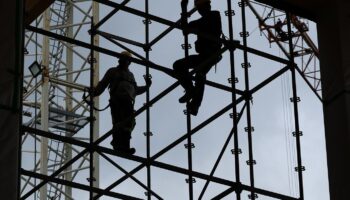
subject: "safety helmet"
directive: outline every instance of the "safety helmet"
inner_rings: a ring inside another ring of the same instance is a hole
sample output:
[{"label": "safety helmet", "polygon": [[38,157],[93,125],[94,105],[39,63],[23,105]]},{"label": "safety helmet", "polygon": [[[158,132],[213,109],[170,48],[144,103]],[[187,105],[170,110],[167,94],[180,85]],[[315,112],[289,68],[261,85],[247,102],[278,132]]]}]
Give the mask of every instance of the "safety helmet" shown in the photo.
[{"label": "safety helmet", "polygon": [[211,0],[194,0],[194,3],[196,7],[201,5],[202,4],[207,3],[211,3]]},{"label": "safety helmet", "polygon": [[128,51],[122,51],[121,54],[122,55],[132,58],[132,54]]}]

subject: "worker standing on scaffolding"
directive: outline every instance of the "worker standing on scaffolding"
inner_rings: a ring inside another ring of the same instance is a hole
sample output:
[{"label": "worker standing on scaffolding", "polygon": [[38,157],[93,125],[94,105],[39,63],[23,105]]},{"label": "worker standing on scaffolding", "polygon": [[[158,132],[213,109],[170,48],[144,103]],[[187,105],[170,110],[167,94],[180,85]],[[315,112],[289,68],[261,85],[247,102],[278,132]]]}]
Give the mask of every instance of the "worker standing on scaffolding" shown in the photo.
[{"label": "worker standing on scaffolding", "polygon": [[123,56],[119,59],[119,66],[110,68],[106,73],[103,78],[93,90],[92,96],[99,96],[108,86],[110,95],[110,101],[109,99],[113,126],[113,139],[111,143],[115,151],[126,154],[130,155],[135,153],[135,148],[130,148],[130,144],[131,134],[136,124],[134,114],[134,103],[136,95],[139,95],[143,93],[151,86],[152,82],[150,78],[145,78],[146,85],[141,87],[137,86],[133,73],[129,71],[130,62],[129,58],[133,57],[130,52],[124,51],[120,54]]},{"label": "worker standing on scaffolding", "polygon": [[[174,71],[176,76],[186,92],[179,100],[180,103],[185,103],[190,101],[187,108],[190,114],[197,115],[200,106],[203,98],[205,81],[206,81],[206,75],[213,66],[221,60],[221,56],[219,52],[222,44],[220,39],[222,31],[220,12],[211,10],[211,0],[195,0],[195,6],[201,16],[200,19],[187,23],[187,17],[184,13],[187,9],[188,0],[182,0],[181,5],[183,12],[181,19],[181,25],[184,35],[191,33],[197,35],[197,40],[195,43],[195,49],[198,54],[189,56],[185,58],[176,61],[173,66]],[[195,85],[193,86],[191,74],[189,72],[190,67],[195,70]]]}]

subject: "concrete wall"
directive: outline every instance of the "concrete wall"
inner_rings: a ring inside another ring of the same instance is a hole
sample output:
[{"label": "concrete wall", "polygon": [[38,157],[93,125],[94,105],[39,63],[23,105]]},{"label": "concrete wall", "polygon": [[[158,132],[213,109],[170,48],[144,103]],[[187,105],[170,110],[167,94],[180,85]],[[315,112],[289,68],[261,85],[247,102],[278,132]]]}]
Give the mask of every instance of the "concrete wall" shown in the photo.
[{"label": "concrete wall", "polygon": [[0,193],[1,199],[12,200],[17,199],[18,183],[19,178],[18,173],[19,161],[18,163],[19,149],[19,140],[20,110],[20,90],[21,82],[19,74],[22,68],[22,44],[21,40],[22,36],[21,31],[22,1],[16,0],[10,1],[0,1],[0,6],[1,10],[0,15],[1,20],[0,25],[2,29],[0,33]]},{"label": "concrete wall", "polygon": [[330,193],[332,200],[348,200],[349,196],[348,192],[350,187],[350,169],[349,171],[350,162],[350,74],[350,2],[346,0],[336,0],[329,4],[321,10],[318,22],[318,30],[321,61],[321,70],[324,105],[324,117],[326,137],[327,153],[329,177]]}]

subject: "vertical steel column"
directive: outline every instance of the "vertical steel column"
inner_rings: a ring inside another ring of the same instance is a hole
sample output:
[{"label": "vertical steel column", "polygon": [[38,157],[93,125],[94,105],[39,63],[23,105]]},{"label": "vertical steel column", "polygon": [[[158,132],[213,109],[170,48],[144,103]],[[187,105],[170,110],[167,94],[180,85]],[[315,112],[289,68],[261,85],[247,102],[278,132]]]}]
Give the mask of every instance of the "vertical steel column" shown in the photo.
[{"label": "vertical steel column", "polygon": [[[145,132],[146,138],[147,158],[148,159],[150,159],[151,155],[150,148],[151,143],[150,136],[151,138],[150,123],[150,107],[148,106],[146,112],[146,134]],[[149,24],[151,23],[150,19],[147,17],[144,19],[145,29],[145,43],[146,47],[145,48],[146,60],[149,61],[149,53],[150,49],[149,44]],[[150,200],[151,198],[151,168],[150,164],[147,164],[147,186],[148,190],[146,194],[147,194],[147,199]],[[149,14],[149,0],[145,0],[145,12],[147,16]],[[150,98],[150,92],[149,87],[146,92],[146,102],[147,106],[149,104]],[[146,66],[146,72],[145,79],[147,78],[151,78],[149,71],[149,66]]]},{"label": "vertical steel column", "polygon": [[[89,192],[90,200],[92,200],[94,195],[92,189],[94,185],[94,154],[93,156],[94,152],[90,147],[89,152],[90,157],[89,164],[89,184],[90,188],[91,188]],[[94,139],[94,133],[93,135],[94,129],[94,120],[95,122],[94,115],[94,98],[91,98],[90,113],[90,132],[89,139],[90,145],[93,145]],[[90,56],[89,60],[90,64],[90,91],[94,86],[94,51],[92,47],[90,50]],[[93,45],[94,43],[94,35],[95,34],[91,33],[90,38],[90,44]],[[91,19],[91,24],[90,30],[93,30],[93,22],[94,18],[92,16]]]},{"label": "vertical steel column", "polygon": [[[249,70],[250,64],[248,61],[248,53],[246,49],[247,47],[247,40],[248,34],[246,26],[246,8],[245,10],[246,5],[247,5],[245,0],[241,0],[239,3],[240,7],[241,5],[242,25],[242,32],[240,33],[243,39],[243,46],[246,48],[243,50],[244,62],[242,65],[244,69],[245,85],[245,96],[246,106],[247,126],[245,129],[246,133],[247,131],[248,141],[248,149],[249,159],[247,162],[248,166],[249,164],[250,178],[250,184],[253,189],[255,187],[254,180],[254,167],[253,167],[256,162],[253,158],[253,152],[252,133],[253,129],[251,123],[251,109],[250,102],[251,98],[250,94],[249,77]],[[250,196],[250,199],[255,200],[256,196],[256,195],[252,189]]]},{"label": "vertical steel column", "polygon": [[[39,164],[39,162],[37,162],[37,153],[38,153],[37,146],[37,139],[34,139],[34,164],[35,172],[37,172],[37,163]],[[38,110],[38,108],[39,107],[35,106],[34,111],[34,128],[37,129]],[[34,93],[34,99],[35,105],[39,105],[38,104],[38,90],[36,89]],[[38,61],[38,45],[35,45],[35,60]],[[38,44],[38,33],[35,33],[35,43]],[[39,23],[38,19],[37,18],[35,24],[37,29]],[[38,83],[38,80],[37,82],[38,77],[35,77],[35,87]],[[34,186],[38,185],[37,184],[37,179],[34,179]],[[37,192],[35,192],[34,195],[35,196],[34,199],[36,199]],[[22,146],[22,140],[21,142],[21,148]],[[21,98],[21,102],[22,100],[24,98]],[[23,58],[24,60],[24,55]]]},{"label": "vertical steel column", "polygon": [[[47,36],[43,36],[42,57],[42,63],[43,67],[42,80],[41,108],[41,125],[43,131],[48,131],[49,121],[49,107],[48,103],[49,99],[49,46],[49,39]],[[41,138],[40,165],[40,173],[47,176],[48,158],[48,139],[44,137]],[[43,30],[50,30],[50,7],[43,13]],[[47,200],[47,184],[40,188],[40,200]]]},{"label": "vertical steel column", "polygon": [[292,85],[293,95],[292,100],[294,111],[295,128],[295,132],[293,133],[296,139],[297,161],[298,166],[295,168],[298,173],[299,184],[299,188],[300,200],[304,200],[303,181],[303,176],[302,171],[306,169],[302,166],[301,151],[300,136],[302,135],[300,129],[299,124],[298,103],[300,100],[298,96],[297,95],[296,74],[294,59],[293,47],[292,34],[291,21],[290,17],[290,13],[286,12],[288,30],[289,42],[290,65],[290,67],[292,78]]},{"label": "vertical steel column", "polygon": [[[193,177],[191,171],[192,173],[192,138],[190,134],[188,134],[187,143],[188,165],[189,175],[187,181],[189,185],[189,200],[193,200]],[[191,131],[191,115],[188,110],[188,106],[189,100],[186,104],[186,112],[187,126],[187,133],[190,133]],[[187,59],[189,55],[189,47],[188,36],[186,33],[184,36],[184,44],[185,58]],[[182,17],[185,17],[186,21],[185,23],[187,24],[188,22],[188,16],[187,5],[186,8],[182,10],[182,14],[181,12]]]},{"label": "vertical steel column", "polygon": [[[19,93],[17,93],[18,96],[13,99],[14,105],[18,104],[18,119],[17,123],[19,128],[17,129],[13,129],[12,134],[17,133],[18,137],[17,139],[18,141],[17,146],[13,147],[17,149],[18,160],[16,169],[17,171],[17,186],[16,190],[17,194],[12,198],[8,195],[1,192],[3,196],[8,196],[9,200],[16,199],[14,198],[20,199],[21,189],[21,172],[20,174],[22,163],[22,144],[21,146],[22,138],[22,133],[21,126],[23,122],[22,109],[23,111],[23,105],[22,101],[23,97],[23,85],[24,77],[23,79],[24,69],[24,37],[25,39],[24,22],[25,4],[26,0],[20,1],[21,0],[16,0],[15,24],[16,25],[15,32],[16,33],[15,48],[16,55],[15,56],[15,74],[19,75],[14,85],[19,88]],[[7,171],[3,173],[11,174],[11,172]],[[5,184],[11,185],[11,182],[6,182]],[[12,190],[8,190],[9,194],[11,194]],[[14,146],[7,140],[9,145]],[[6,11],[2,13],[6,16]],[[2,134],[4,137],[4,129]],[[6,65],[6,62],[2,63]],[[12,162],[8,160],[7,162]],[[3,187],[5,190],[7,189]]]},{"label": "vertical steel column", "polygon": [[[93,51],[93,57],[92,64],[94,72],[93,75],[93,84],[95,87],[98,83],[99,79],[99,52]],[[99,186],[99,157],[97,153],[96,152],[93,158],[93,178],[94,176],[93,183],[94,187],[98,188]],[[93,123],[93,141],[96,141],[99,137],[99,112],[94,110],[93,113],[94,120]],[[92,20],[91,18],[93,26],[99,22],[99,3],[94,1],[92,3],[92,15],[93,19]],[[99,36],[92,33],[93,45],[95,46],[99,46]],[[94,99],[94,103],[95,107],[99,108],[99,97],[95,97]]]},{"label": "vertical steel column", "polygon": [[[234,106],[233,105],[232,112],[233,125],[234,141],[234,150],[233,150],[235,158],[235,177],[236,183],[240,184],[241,183],[240,176],[240,169],[239,154],[241,153],[241,149],[239,148],[238,127],[237,103],[236,90],[236,85],[235,64],[234,49],[230,47],[229,51],[230,57],[231,75],[230,79],[231,85],[232,90],[233,88],[232,97],[232,102]],[[232,5],[231,0],[227,0],[227,13],[229,33],[229,39],[232,44],[234,42],[233,33],[233,18],[234,12],[232,9]],[[241,200],[241,192],[243,191],[239,188],[238,190],[235,190],[237,200]]]},{"label": "vertical steel column", "polygon": [[[73,45],[71,44],[67,44],[66,51],[66,71],[68,72],[66,76],[66,80],[69,82],[73,82],[73,75],[74,74],[68,73],[73,71]],[[66,88],[66,92],[67,94],[65,99],[66,111],[70,112],[72,110],[73,106],[71,96],[73,96],[72,89],[73,88],[67,87]],[[67,20],[67,24],[72,25],[74,20],[73,11],[73,3],[71,2],[67,2],[67,6],[66,7],[68,16]],[[65,157],[64,162],[66,163],[70,160],[72,159],[72,145],[65,142],[64,147],[65,147],[64,152]],[[70,166],[66,168],[65,180],[70,181],[72,181],[72,166]],[[67,27],[67,37],[73,38],[73,28],[74,27],[71,26]],[[72,196],[72,189],[69,185],[64,187],[65,192],[68,196]],[[67,132],[66,131],[67,137],[72,137],[71,133]],[[67,116],[66,117],[67,121],[72,119],[71,117]],[[67,125],[67,129],[72,128]]]}]

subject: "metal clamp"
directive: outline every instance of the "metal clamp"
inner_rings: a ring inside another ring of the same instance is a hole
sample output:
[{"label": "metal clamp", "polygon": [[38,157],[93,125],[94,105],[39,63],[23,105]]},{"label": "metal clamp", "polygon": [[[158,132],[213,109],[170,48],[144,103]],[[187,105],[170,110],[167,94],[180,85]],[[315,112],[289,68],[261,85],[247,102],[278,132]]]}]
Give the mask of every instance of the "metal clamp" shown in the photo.
[{"label": "metal clamp", "polygon": [[231,153],[234,155],[242,154],[242,151],[239,147],[236,151],[236,149],[231,149]]},{"label": "metal clamp", "polygon": [[[191,182],[193,183],[196,183],[196,179],[194,178],[193,177]],[[189,183],[189,179],[185,179],[186,183]]]},{"label": "metal clamp", "polygon": [[[192,142],[190,146],[192,147],[190,148],[195,148],[195,144],[193,143]],[[185,148],[188,149],[188,144],[184,144]]]},{"label": "metal clamp", "polygon": [[[235,83],[238,83],[239,81],[240,80],[236,77],[234,80]],[[232,84],[230,83],[232,83],[232,78],[228,78],[228,83]]]},{"label": "metal clamp", "polygon": [[184,44],[181,44],[182,49],[185,49],[183,50],[188,49],[192,49],[192,48],[191,44],[186,44],[188,45]]},{"label": "metal clamp", "polygon": [[32,113],[28,111],[23,111],[22,114],[27,117],[32,117]]},{"label": "metal clamp", "polygon": [[183,112],[185,115],[189,115],[187,114],[189,113],[187,109],[183,110]]},{"label": "metal clamp", "polygon": [[[234,113],[230,113],[229,116],[232,120],[234,116],[234,114]],[[235,114],[237,118],[238,117],[239,117],[240,114],[238,113]]]},{"label": "metal clamp", "polygon": [[256,165],[256,160],[248,160],[246,161],[247,165]]},{"label": "metal clamp", "polygon": [[247,6],[247,3],[244,1],[240,2],[238,2],[238,6],[240,7],[245,6]]},{"label": "metal clamp", "polygon": [[254,132],[255,130],[253,126],[249,127],[251,128],[247,127],[244,128],[245,132],[248,132],[250,129],[250,132]]},{"label": "metal clamp", "polygon": [[149,132],[144,132],[143,135],[146,136],[153,136],[153,134],[150,130]]},{"label": "metal clamp", "polygon": [[225,13],[226,16],[234,16],[235,15],[235,11],[233,10],[226,10]]},{"label": "metal clamp", "polygon": [[93,63],[97,63],[96,57],[95,59],[94,57],[93,60],[90,54],[87,59],[87,61],[89,64]]},{"label": "metal clamp", "polygon": [[242,68],[250,68],[251,66],[250,62],[246,63],[241,63]]},{"label": "metal clamp", "polygon": [[[248,198],[251,199],[252,199],[252,195],[250,194],[248,194]],[[258,198],[258,195],[256,194],[254,194],[254,199]]]},{"label": "metal clamp", "polygon": [[289,101],[294,102],[295,99],[297,101],[295,102],[300,102],[301,101],[300,97],[297,97],[293,98],[293,97],[289,99],[291,100]]},{"label": "metal clamp", "polygon": [[152,75],[150,74],[148,74],[148,77],[145,73],[143,76],[144,79],[152,79]]},{"label": "metal clamp", "polygon": [[296,172],[305,171],[306,170],[305,166],[300,166],[302,167],[296,167],[294,168]]},{"label": "metal clamp", "polygon": [[295,138],[298,134],[298,136],[303,136],[303,132],[302,131],[298,131],[298,133],[296,133],[295,131],[293,132],[292,133]]},{"label": "metal clamp", "polygon": [[240,37],[249,37],[250,35],[248,31],[244,32],[240,32]]},{"label": "metal clamp", "polygon": [[[91,179],[90,178],[86,178],[87,181],[90,182],[91,182]],[[94,177],[92,177],[92,181],[96,181],[96,178]]]},{"label": "metal clamp", "polygon": [[145,24],[147,23],[148,24],[152,24],[152,21],[149,19],[145,19],[141,21]]},{"label": "metal clamp", "polygon": [[142,47],[145,52],[149,52],[152,51],[151,45],[143,45],[143,47]]}]

